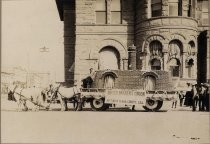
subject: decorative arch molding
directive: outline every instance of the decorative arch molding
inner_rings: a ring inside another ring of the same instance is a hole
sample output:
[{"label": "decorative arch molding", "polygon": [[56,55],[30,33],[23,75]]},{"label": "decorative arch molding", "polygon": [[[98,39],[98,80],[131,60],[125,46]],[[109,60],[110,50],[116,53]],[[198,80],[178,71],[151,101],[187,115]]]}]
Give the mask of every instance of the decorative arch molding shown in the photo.
[{"label": "decorative arch molding", "polygon": [[100,79],[101,78],[104,78],[105,76],[110,75],[114,77],[114,78],[118,78],[118,74],[116,72],[112,71],[104,71],[101,75]]},{"label": "decorative arch molding", "polygon": [[178,33],[173,33],[175,34],[170,35],[168,39],[169,39],[169,43],[174,40],[177,40],[181,42],[183,46],[186,42],[187,44],[186,39],[187,38],[183,35]]},{"label": "decorative arch molding", "polygon": [[160,42],[164,50],[164,44],[168,42],[167,41],[162,35],[150,35],[152,36],[148,36],[144,41],[142,47],[142,52],[150,53],[149,49],[149,45],[151,42],[156,40]]},{"label": "decorative arch molding", "polygon": [[[127,51],[125,45],[123,45],[123,43],[115,39],[110,38],[104,39],[102,41],[98,43],[97,48],[97,52],[101,52],[99,51],[105,47],[109,47],[109,46],[113,47],[119,52],[121,60],[122,59],[126,59],[127,57]],[[97,55],[94,55],[92,56],[96,58]]]},{"label": "decorative arch molding", "polygon": [[156,72],[152,71],[149,71],[145,72],[141,75],[144,77],[148,76],[152,76],[156,78],[157,80],[159,77],[159,76]]},{"label": "decorative arch molding", "polygon": [[188,35],[187,41],[188,43],[192,41],[192,43],[193,41],[196,46],[197,42],[196,36],[192,35],[190,35],[189,37]]}]

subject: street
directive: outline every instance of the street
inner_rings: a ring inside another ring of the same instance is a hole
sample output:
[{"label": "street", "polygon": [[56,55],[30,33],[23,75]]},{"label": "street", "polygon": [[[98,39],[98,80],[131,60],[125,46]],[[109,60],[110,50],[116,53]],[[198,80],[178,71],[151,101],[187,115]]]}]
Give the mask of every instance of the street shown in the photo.
[{"label": "street", "polygon": [[146,112],[142,110],[132,111],[128,109],[110,109],[109,111],[99,112],[91,111],[87,108],[82,111],[77,112],[72,110],[63,112],[58,110],[59,108],[49,111],[42,110],[37,112],[32,111],[24,112],[18,112],[14,110],[8,111],[2,109],[1,114],[1,143],[59,143],[82,144],[135,144],[202,144],[210,144],[209,135],[209,112],[193,112],[187,108],[181,108],[165,110],[158,112]]}]

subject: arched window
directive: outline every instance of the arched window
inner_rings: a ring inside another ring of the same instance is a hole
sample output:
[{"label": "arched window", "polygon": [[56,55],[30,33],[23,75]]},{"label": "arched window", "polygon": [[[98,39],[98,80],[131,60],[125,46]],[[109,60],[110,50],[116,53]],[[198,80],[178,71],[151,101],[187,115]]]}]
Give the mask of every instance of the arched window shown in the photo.
[{"label": "arched window", "polygon": [[110,75],[106,75],[104,78],[104,88],[106,89],[110,89],[114,88],[115,80],[114,76]]},{"label": "arched window", "polygon": [[156,59],[152,59],[151,64],[151,70],[161,70],[161,64],[160,60]]},{"label": "arched window", "polygon": [[195,55],[195,43],[192,41],[191,40],[188,44],[188,55]]},{"label": "arched window", "polygon": [[186,65],[188,69],[188,77],[191,78],[193,77],[194,69],[194,62],[193,58],[190,57],[195,55],[195,50],[196,52],[195,47],[195,43],[192,41],[191,40],[188,44],[188,49],[187,50],[188,54],[188,58],[186,62]]},{"label": "arched window", "polygon": [[102,49],[99,53],[99,70],[104,70],[108,69],[113,70],[118,70],[120,67],[120,56],[118,51],[113,47],[106,47]]},{"label": "arched window", "polygon": [[170,60],[172,58],[179,58],[181,54],[182,50],[182,43],[180,41],[176,40],[172,40],[169,44],[169,48],[168,53],[169,51],[169,56]]},{"label": "arched window", "polygon": [[157,56],[162,57],[163,53],[162,55],[162,45],[159,41],[155,40],[156,41],[152,41],[149,46],[150,48],[150,52],[152,56]]},{"label": "arched window", "polygon": [[169,68],[171,72],[171,76],[174,77],[179,77],[180,75],[180,61],[178,59],[174,58],[172,58],[169,62]]},{"label": "arched window", "polygon": [[156,81],[155,77],[151,75],[147,75],[146,77],[145,75],[144,84],[144,89],[147,90],[155,90]]},{"label": "arched window", "polygon": [[194,70],[193,71],[194,61],[193,59],[189,59],[187,63],[188,71],[188,77],[191,78],[192,78]]}]

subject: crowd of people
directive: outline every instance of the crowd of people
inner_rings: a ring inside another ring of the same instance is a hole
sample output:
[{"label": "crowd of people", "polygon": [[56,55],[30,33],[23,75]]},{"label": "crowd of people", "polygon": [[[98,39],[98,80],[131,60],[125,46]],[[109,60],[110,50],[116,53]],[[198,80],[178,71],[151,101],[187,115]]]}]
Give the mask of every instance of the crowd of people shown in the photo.
[{"label": "crowd of people", "polygon": [[[195,110],[202,111],[209,111],[209,101],[210,89],[210,85],[207,83],[196,84],[192,84],[188,83],[188,86],[190,89],[186,91],[180,91],[178,92],[179,96],[179,105],[180,107],[184,106],[188,106],[188,107],[192,108],[192,111],[197,111]],[[176,100],[172,102],[172,108],[176,108],[177,102],[177,100]]]}]

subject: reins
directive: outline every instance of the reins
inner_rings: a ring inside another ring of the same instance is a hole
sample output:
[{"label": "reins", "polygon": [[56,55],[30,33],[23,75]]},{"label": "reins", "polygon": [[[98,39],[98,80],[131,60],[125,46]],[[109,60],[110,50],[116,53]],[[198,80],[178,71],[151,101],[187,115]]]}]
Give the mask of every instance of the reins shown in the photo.
[{"label": "reins", "polygon": [[[20,93],[15,92],[13,93],[17,94],[22,97],[26,100],[27,100],[31,102],[35,105],[40,106],[46,108],[46,107],[35,102],[29,98],[26,97]],[[21,91],[22,93],[23,88]]]}]

